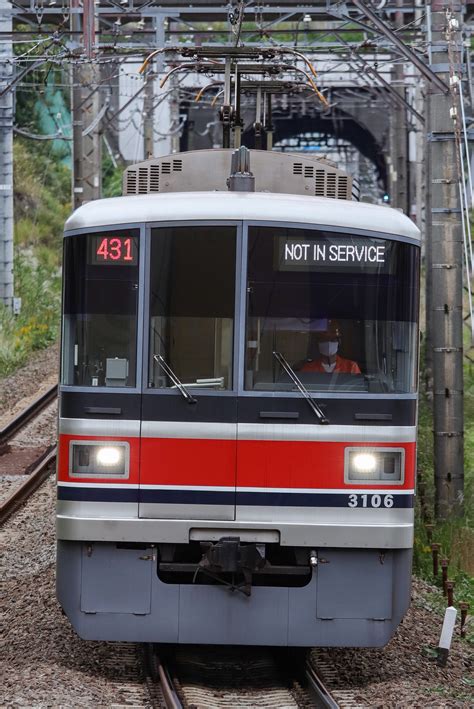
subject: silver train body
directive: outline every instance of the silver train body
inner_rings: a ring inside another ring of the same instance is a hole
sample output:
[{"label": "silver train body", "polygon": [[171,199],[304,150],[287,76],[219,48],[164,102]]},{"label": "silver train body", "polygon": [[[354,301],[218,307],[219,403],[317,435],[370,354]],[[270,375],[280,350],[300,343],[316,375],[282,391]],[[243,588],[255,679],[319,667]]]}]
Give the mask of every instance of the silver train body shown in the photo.
[{"label": "silver train body", "polygon": [[409,219],[391,208],[302,194],[240,193],[208,190],[127,196],[90,203],[77,210],[66,223],[59,433],[57,524],[57,592],[60,603],[80,637],[88,639],[152,642],[316,646],[381,646],[387,643],[408,608],[410,595],[416,445],[419,231]]}]

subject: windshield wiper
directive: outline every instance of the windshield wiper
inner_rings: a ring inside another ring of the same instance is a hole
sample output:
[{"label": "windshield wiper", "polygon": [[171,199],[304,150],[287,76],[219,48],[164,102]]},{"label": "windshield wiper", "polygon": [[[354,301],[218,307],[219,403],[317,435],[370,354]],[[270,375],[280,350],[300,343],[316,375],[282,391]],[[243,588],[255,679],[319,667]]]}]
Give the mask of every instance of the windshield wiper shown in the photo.
[{"label": "windshield wiper", "polygon": [[300,380],[293,369],[280,352],[273,351],[273,355],[296,386],[300,392],[305,398],[321,424],[329,424],[329,421],[319,406],[315,402],[306,388]]},{"label": "windshield wiper", "polygon": [[179,390],[182,395],[187,401],[190,404],[196,404],[197,400],[192,396],[174,372],[161,355],[153,354],[153,358],[162,368],[169,377],[173,383]]}]

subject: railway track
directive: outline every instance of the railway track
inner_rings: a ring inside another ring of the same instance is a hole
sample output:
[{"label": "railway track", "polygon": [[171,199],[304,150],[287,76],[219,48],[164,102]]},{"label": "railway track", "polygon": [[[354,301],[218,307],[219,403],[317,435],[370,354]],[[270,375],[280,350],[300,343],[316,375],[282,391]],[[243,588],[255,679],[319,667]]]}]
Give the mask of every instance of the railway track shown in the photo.
[{"label": "railway track", "polygon": [[[234,649],[221,649],[218,654],[215,648],[207,647],[198,651],[182,647],[175,650],[172,656],[165,656],[162,662],[153,644],[146,644],[137,649],[142,658],[143,675],[149,700],[146,706],[171,709],[233,709],[248,707],[275,709],[322,707],[333,709],[358,708],[350,691],[342,690],[332,693],[314,666],[307,659],[303,665],[301,652],[293,651],[296,659],[285,666],[284,654],[247,647],[237,654]],[[28,468],[28,475],[0,505],[0,526],[18,509],[19,509],[52,472],[56,454],[56,446],[48,446]],[[37,398],[0,430],[0,458],[10,447],[10,441],[41,413],[57,396],[57,386],[53,386]],[[136,652],[130,644],[125,643],[117,651],[124,652],[131,667],[127,683],[120,682],[119,692],[140,707],[140,681],[134,678],[136,670],[132,666]],[[325,677],[331,678],[331,668],[322,661]]]},{"label": "railway track", "polygon": [[57,397],[57,383],[35,399],[26,407],[6,424],[0,431],[0,451],[8,444],[11,439]]},{"label": "railway track", "polygon": [[53,402],[57,395],[57,385],[54,385],[34,400],[0,430],[0,471],[5,472],[5,464],[2,465],[2,457],[7,457],[10,466],[17,455],[19,459],[19,467],[27,477],[15,487],[9,496],[0,503],[0,526],[20,507],[51,473],[56,456],[56,446],[43,446],[35,453],[33,461],[29,459],[25,467],[21,459],[23,451],[20,449],[16,450],[11,444],[12,439],[37,417],[47,406]]},{"label": "railway track", "polygon": [[[308,660],[298,668],[294,661],[285,666],[282,655],[276,651],[248,648],[239,651],[232,648],[217,649],[208,647],[197,650],[186,648],[177,648],[173,654],[162,661],[153,645],[149,644],[143,647],[147,681],[153,707],[165,707],[169,709],[227,709],[248,708],[281,709],[319,707],[333,709],[359,706],[352,701],[339,703],[331,693],[318,673]],[[302,658],[301,654],[295,651],[297,658]]]}]

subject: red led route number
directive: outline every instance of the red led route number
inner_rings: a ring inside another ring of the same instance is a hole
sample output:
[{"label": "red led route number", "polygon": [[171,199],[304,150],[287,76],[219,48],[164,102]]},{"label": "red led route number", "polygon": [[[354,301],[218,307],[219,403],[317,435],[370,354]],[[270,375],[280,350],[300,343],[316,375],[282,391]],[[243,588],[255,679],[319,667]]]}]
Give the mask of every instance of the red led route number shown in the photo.
[{"label": "red led route number", "polygon": [[133,265],[137,263],[137,250],[135,241],[132,237],[126,236],[109,236],[105,237],[97,236],[94,239],[92,253],[92,260],[93,264],[110,265]]}]

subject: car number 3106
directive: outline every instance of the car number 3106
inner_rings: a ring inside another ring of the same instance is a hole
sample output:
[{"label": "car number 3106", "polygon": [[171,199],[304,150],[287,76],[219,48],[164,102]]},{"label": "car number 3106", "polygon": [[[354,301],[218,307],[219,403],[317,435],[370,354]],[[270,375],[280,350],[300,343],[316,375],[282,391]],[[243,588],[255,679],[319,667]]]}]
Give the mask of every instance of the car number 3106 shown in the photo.
[{"label": "car number 3106", "polygon": [[367,494],[350,494],[349,496],[348,506],[353,508],[357,507],[361,507],[365,508],[369,507],[376,508],[382,507],[389,508],[393,507],[394,503],[393,494],[388,494],[384,495],[376,494],[371,495]]}]

